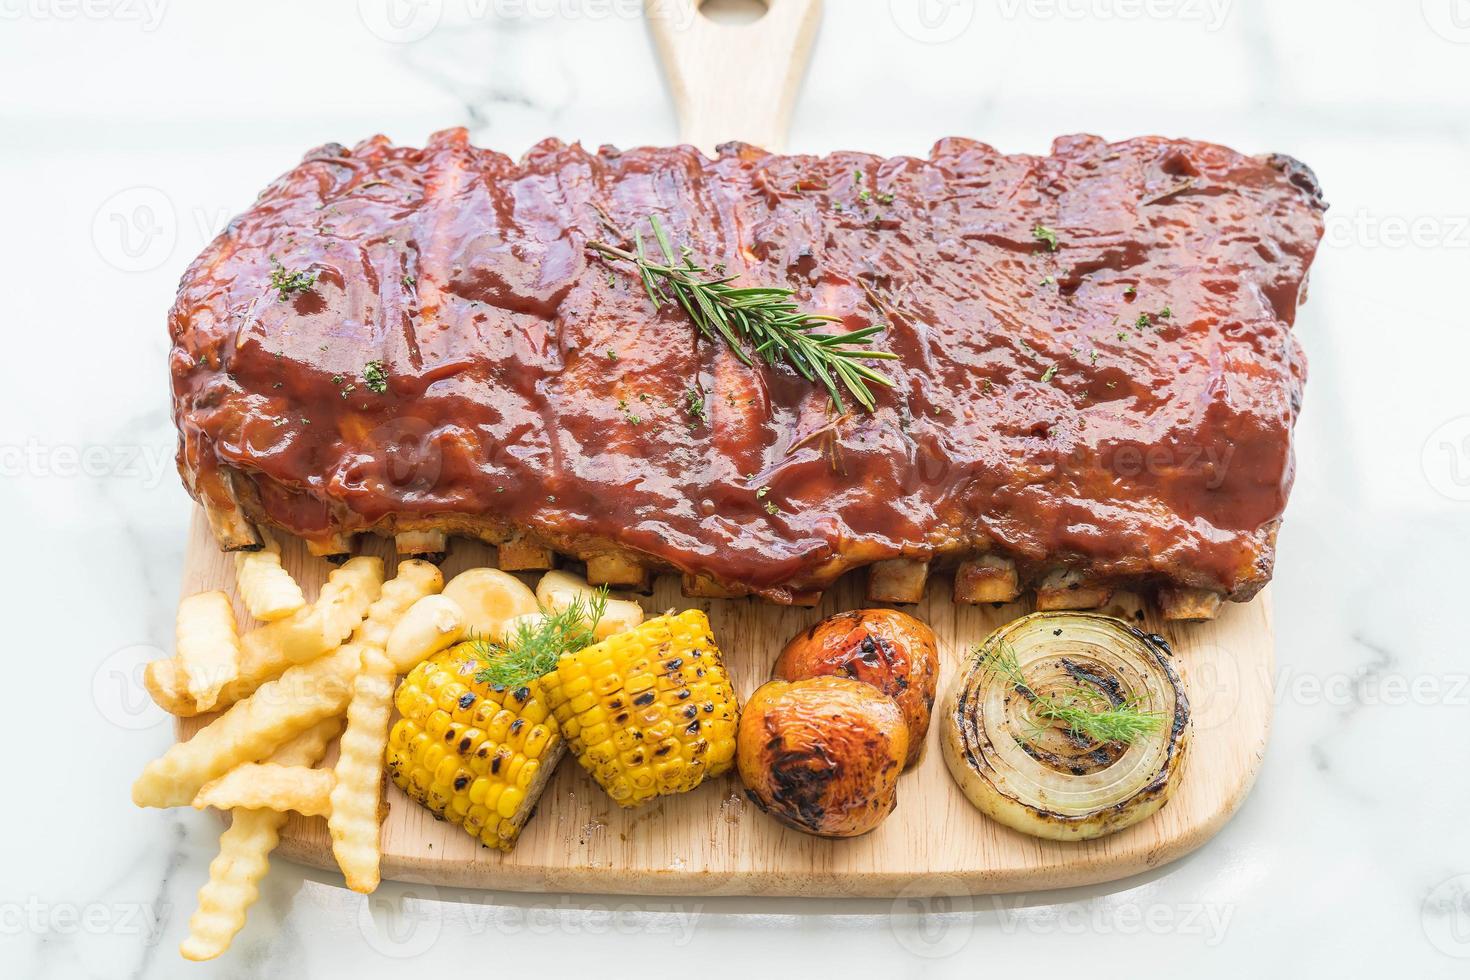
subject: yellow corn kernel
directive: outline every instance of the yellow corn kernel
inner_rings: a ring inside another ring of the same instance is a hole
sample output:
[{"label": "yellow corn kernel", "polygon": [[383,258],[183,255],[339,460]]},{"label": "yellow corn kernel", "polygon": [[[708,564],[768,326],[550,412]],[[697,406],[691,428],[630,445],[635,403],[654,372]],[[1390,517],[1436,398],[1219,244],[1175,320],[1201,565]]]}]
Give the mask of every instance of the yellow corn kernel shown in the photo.
[{"label": "yellow corn kernel", "polygon": [[389,776],[405,793],[439,817],[458,824],[487,846],[509,851],[566,748],[558,726],[551,715],[538,682],[510,691],[475,680],[475,672],[483,665],[472,643],[464,643],[435,655],[408,672],[394,699],[402,716],[389,737],[387,755]]},{"label": "yellow corn kernel", "polygon": [[680,614],[656,618],[562,659],[556,669],[540,680],[546,703],[578,761],[620,805],[632,807],[661,795],[686,792],[707,778],[729,771],[734,759],[738,703],[704,613],[691,609]]}]

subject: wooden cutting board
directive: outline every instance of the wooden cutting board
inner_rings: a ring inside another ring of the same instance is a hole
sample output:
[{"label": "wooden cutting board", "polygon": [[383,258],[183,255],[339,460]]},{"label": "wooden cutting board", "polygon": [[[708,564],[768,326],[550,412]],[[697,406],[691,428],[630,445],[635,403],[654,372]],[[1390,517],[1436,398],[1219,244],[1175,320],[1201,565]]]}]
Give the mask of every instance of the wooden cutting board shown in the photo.
[{"label": "wooden cutting board", "polygon": [[[703,895],[876,896],[997,893],[1093,883],[1125,877],[1172,861],[1198,847],[1222,827],[1247,795],[1265,748],[1272,709],[1273,648],[1269,593],[1246,605],[1229,604],[1212,624],[1165,624],[1135,597],[1122,594],[1106,609],[1169,639],[1196,716],[1191,757],[1175,796],[1158,815],[1121,833],[1088,843],[1062,843],[1028,838],[988,820],[954,786],[931,730],[923,759],[901,778],[898,808],[876,831],[859,839],[821,840],[784,828],[747,803],[735,774],[631,812],[616,808],[571,758],[564,759],[513,853],[490,851],[388,787],[390,813],[383,831],[383,876],[446,885],[536,891]],[[820,15],[820,0],[771,0],[765,17],[742,28],[713,24],[696,13],[694,0],[650,2],[650,28],[663,59],[687,141],[708,151],[720,140],[738,138],[774,149],[780,147]],[[815,609],[782,608],[751,600],[689,600],[680,595],[676,578],[664,578],[642,604],[651,612],[694,605],[706,610],[742,701],[769,676],[770,666],[790,636],[828,614],[864,605],[861,574],[840,582]],[[934,628],[942,657],[941,698],[966,652],[999,625],[1031,611],[1029,601],[996,608],[953,605],[947,578],[934,576],[925,602],[908,610]],[[184,594],[217,588],[234,595],[233,560],[218,551],[200,511],[195,514],[185,559]],[[317,867],[335,869],[324,820],[293,815],[282,834],[280,854]],[[309,557],[298,541],[286,541],[283,562],[313,596],[327,575],[326,562]],[[446,577],[470,567],[494,564],[494,548],[457,539],[443,567]],[[389,543],[364,538],[362,551],[384,555],[391,573],[394,561]],[[191,736],[202,720],[180,720],[179,737]]]},{"label": "wooden cutting board", "polygon": [[[986,819],[959,793],[938,750],[936,724],[921,761],[901,778],[898,808],[874,833],[849,841],[820,840],[784,828],[746,802],[737,775],[730,774],[683,796],[662,799],[631,813],[615,806],[570,757],[565,757],[514,851],[507,855],[482,847],[457,827],[441,822],[389,785],[390,813],[383,833],[383,876],[446,885],[538,891],[649,894],[734,894],[866,896],[1030,890],[1118,879],[1172,861],[1204,843],[1226,822],[1247,794],[1264,751],[1271,717],[1272,636],[1269,594],[1245,605],[1229,604],[1215,623],[1168,625],[1126,593],[1105,609],[1168,638],[1194,709],[1195,727],[1190,759],[1175,796],[1158,815],[1118,834],[1088,843],[1061,843],[1028,838]],[[696,605],[707,612],[742,701],[769,676],[769,668],[790,636],[828,614],[863,606],[862,576],[848,576],[815,609],[781,608],[754,600],[690,600],[680,596],[677,578],[663,578],[643,604],[651,612]],[[954,676],[964,655],[994,628],[1032,610],[1028,601],[998,608],[953,605],[947,578],[936,576],[925,602],[908,610],[932,626],[940,643],[942,693]],[[184,594],[216,588],[234,594],[233,560],[218,551],[200,510],[195,517],[186,556]],[[283,831],[280,854],[314,866],[335,869],[324,820],[293,816]],[[313,597],[330,567],[291,539],[283,544],[284,563]],[[447,578],[469,567],[494,564],[494,548],[457,539],[443,568]],[[394,561],[389,543],[365,537],[361,551],[385,556],[391,574]],[[202,721],[188,718],[179,723],[180,737],[192,735]],[[250,621],[236,603],[242,626]]]}]

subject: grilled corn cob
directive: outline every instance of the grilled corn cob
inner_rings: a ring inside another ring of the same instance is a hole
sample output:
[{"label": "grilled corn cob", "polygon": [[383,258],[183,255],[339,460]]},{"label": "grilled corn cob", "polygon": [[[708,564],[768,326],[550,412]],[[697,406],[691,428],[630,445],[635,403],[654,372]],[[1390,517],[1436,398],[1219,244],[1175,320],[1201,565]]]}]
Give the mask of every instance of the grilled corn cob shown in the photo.
[{"label": "grilled corn cob", "polygon": [[540,680],[546,700],[577,759],[619,805],[632,808],[661,795],[688,792],[706,778],[728,771],[735,755],[736,698],[704,613],[696,609],[661,617],[560,659],[557,667]]},{"label": "grilled corn cob", "polygon": [[401,682],[394,699],[402,716],[391,731],[387,751],[387,770],[396,785],[439,818],[458,824],[487,846],[509,851],[566,748],[555,721],[551,718],[537,681],[512,690],[476,681],[475,674],[483,665],[472,643],[462,643],[416,666]]}]

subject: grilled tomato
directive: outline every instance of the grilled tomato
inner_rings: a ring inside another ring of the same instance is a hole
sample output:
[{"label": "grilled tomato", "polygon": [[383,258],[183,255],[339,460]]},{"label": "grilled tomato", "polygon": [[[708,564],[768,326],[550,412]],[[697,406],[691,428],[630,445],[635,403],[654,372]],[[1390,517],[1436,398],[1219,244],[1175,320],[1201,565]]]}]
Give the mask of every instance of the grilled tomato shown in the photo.
[{"label": "grilled tomato", "polygon": [[827,675],[847,677],[872,686],[896,700],[903,714],[908,731],[908,748],[904,766],[912,765],[920,756],[929,727],[939,670],[935,636],[927,625],[900,611],[885,609],[864,609],[837,614],[818,623],[792,638],[776,662],[773,672],[775,678],[792,681]]},{"label": "grilled tomato", "polygon": [[841,676],[825,676],[790,682],[775,679],[761,686],[751,697],[740,718],[737,739],[737,767],[750,799],[767,813],[788,826],[815,835],[838,838],[855,837],[872,830],[896,807],[898,779],[908,750],[908,730],[897,702],[870,685]]}]

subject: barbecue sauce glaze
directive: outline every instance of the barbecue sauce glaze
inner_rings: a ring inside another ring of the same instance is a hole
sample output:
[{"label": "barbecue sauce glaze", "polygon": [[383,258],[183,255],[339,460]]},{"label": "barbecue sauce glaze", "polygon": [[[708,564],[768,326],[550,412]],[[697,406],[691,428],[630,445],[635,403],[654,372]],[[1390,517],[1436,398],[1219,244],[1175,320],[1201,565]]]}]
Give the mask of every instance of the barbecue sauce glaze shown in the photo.
[{"label": "barbecue sauce glaze", "polygon": [[[1321,200],[1309,171],[1285,157],[1247,157],[1216,145],[1145,137],[1111,145],[1088,135],[1058,139],[1050,156],[1006,155],[967,139],[941,140],[928,157],[782,156],[731,143],[713,160],[688,147],[617,151],[544,141],[519,161],[469,145],[464,130],[448,130],[418,150],[371,138],[353,149],[324,145],[267,188],[189,268],[170,316],[175,416],[186,483],[222,502],[220,473],[239,472],[250,516],[309,538],[442,518],[450,528],[529,526],[572,552],[614,545],[781,600],[828,585],[845,569],[888,557],[953,558],[993,549],[1031,569],[1069,563],[1096,575],[1212,587],[1246,599],[1270,579],[1275,529],[1293,480],[1292,434],[1306,369],[1291,328],[1322,229]],[[875,346],[896,353],[875,412],[834,413],[825,392],[783,366],[746,366],[673,307],[655,311],[631,267],[589,254],[588,240],[623,242],[653,214],[705,266],[720,264],[749,284],[790,284],[804,310],[841,316],[845,328],[884,323]]]}]

